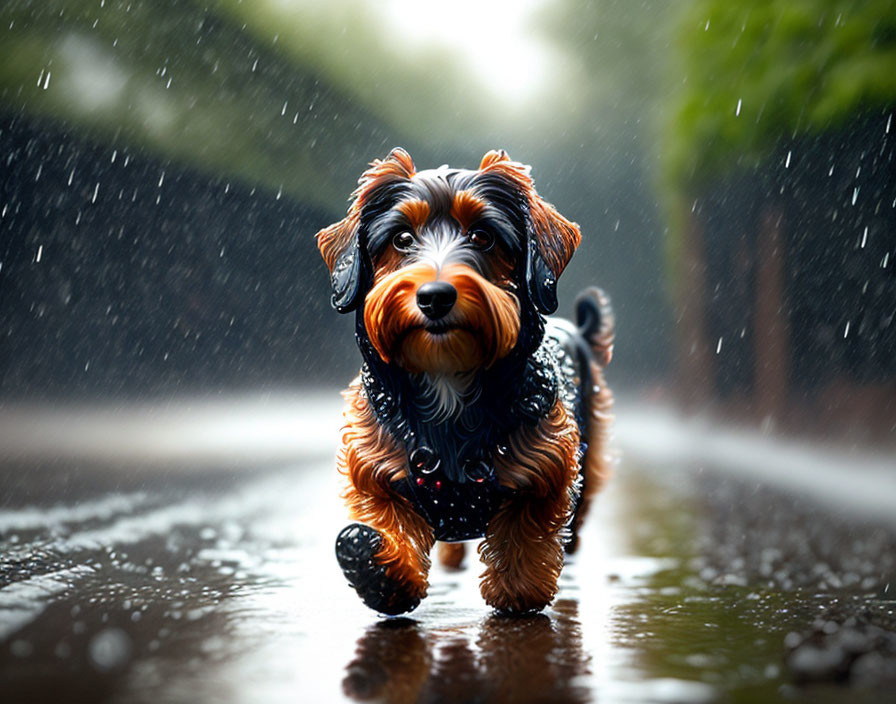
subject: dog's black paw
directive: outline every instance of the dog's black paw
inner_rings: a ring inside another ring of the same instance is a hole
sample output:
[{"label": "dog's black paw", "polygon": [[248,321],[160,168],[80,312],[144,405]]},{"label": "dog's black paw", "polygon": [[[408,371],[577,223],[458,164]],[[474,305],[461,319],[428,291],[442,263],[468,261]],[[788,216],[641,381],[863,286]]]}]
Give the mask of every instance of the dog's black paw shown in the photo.
[{"label": "dog's black paw", "polygon": [[388,615],[396,615],[410,611],[419,606],[420,598],[409,593],[406,586],[389,577],[384,567],[375,561],[374,557],[381,547],[383,539],[378,531],[366,525],[354,523],[343,529],[338,535],[335,548],[337,560],[350,585],[355,589],[363,601],[369,608]]}]

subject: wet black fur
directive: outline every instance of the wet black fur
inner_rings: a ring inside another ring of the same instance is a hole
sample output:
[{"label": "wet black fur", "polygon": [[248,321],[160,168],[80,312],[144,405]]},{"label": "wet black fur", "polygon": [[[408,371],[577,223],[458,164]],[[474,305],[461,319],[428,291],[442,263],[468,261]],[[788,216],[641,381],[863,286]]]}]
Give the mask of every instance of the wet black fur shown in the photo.
[{"label": "wet black fur", "polygon": [[[517,263],[514,272],[521,312],[520,334],[514,350],[487,370],[478,373],[471,389],[476,401],[465,406],[460,416],[441,423],[433,423],[432,411],[425,402],[414,378],[398,365],[384,363],[371,344],[364,326],[364,306],[362,298],[356,311],[356,338],[366,365],[377,380],[399,404],[397,417],[383,419],[396,438],[405,441],[407,431],[396,427],[399,419],[406,420],[418,444],[428,444],[441,458],[451,480],[462,480],[459,461],[477,450],[494,448],[525,419],[507,413],[519,395],[528,359],[541,342],[544,332],[544,321],[529,292],[525,252],[529,238],[528,203],[524,195],[498,175],[471,171],[452,170],[434,172],[443,183],[420,179],[390,183],[371,194],[361,214],[358,238],[364,253],[364,272],[373,272],[372,259],[390,245],[392,235],[411,226],[393,206],[408,198],[423,199],[433,206],[432,216],[449,217],[444,207],[454,192],[471,189],[488,202],[490,215],[476,223],[477,228],[487,228]],[[365,293],[372,285],[372,277],[362,287]]]}]

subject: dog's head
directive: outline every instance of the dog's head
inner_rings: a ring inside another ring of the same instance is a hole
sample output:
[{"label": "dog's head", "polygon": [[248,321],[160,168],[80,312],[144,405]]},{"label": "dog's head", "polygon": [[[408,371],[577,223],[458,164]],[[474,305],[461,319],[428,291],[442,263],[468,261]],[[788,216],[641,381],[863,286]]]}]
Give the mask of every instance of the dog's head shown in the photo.
[{"label": "dog's head", "polygon": [[317,243],[331,274],[333,306],[342,313],[361,309],[365,331],[378,356],[386,363],[394,363],[413,373],[461,373],[489,367],[515,349],[525,320],[556,310],[556,282],[580,241],[579,227],[562,216],[536,193],[528,167],[511,160],[503,150],[486,153],[477,171],[442,168],[417,172],[408,153],[396,148],[384,159],[374,161],[361,177],[346,218],[317,233]]}]

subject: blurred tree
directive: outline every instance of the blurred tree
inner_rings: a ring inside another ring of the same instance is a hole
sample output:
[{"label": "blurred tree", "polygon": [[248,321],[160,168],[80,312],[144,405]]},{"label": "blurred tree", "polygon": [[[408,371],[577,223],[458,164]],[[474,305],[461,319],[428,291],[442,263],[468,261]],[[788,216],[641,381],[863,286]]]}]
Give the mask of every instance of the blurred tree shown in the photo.
[{"label": "blurred tree", "polygon": [[687,393],[699,399],[721,395],[763,417],[796,419],[885,428],[896,415],[892,398],[896,389],[896,326],[891,326],[896,290],[889,259],[896,250],[896,211],[893,199],[894,151],[890,135],[896,96],[896,2],[892,0],[799,0],[792,2],[764,0],[743,4],[697,0],[683,12],[678,32],[677,89],[669,99],[664,138],[664,177],[672,225],[669,243],[682,327],[679,343],[682,375]]},{"label": "blurred tree", "polygon": [[[402,2],[241,0],[11,0],[0,5],[0,116],[8,166],[4,195],[9,214],[0,277],[15,294],[17,325],[7,327],[30,371],[17,384],[35,383],[49,363],[27,352],[55,325],[65,327],[64,341],[77,336],[86,308],[59,307],[69,286],[81,291],[81,301],[93,299],[94,344],[131,350],[143,347],[171,356],[173,318],[196,297],[184,287],[183,255],[207,260],[206,275],[189,274],[194,287],[201,286],[230,313],[220,320],[209,303],[186,327],[240,342],[228,369],[255,368],[272,347],[303,360],[313,351],[299,324],[278,332],[277,321],[291,319],[297,289],[290,259],[274,262],[278,251],[312,266],[300,274],[325,275],[313,247],[313,232],[341,215],[363,165],[397,144],[407,147],[421,169],[447,163],[474,168],[486,150],[504,146],[516,159],[533,164],[539,191],[582,226],[586,238],[561,285],[566,315],[579,288],[598,283],[613,296],[621,329],[613,375],[642,383],[663,372],[669,321],[662,274],[663,228],[652,186],[655,176],[651,113],[664,88],[659,69],[664,60],[669,11],[661,1],[629,6],[618,0],[546,0],[488,10],[460,0],[448,8]],[[141,313],[146,295],[113,328],[103,313],[129,283],[153,292],[151,314]],[[315,290],[304,326],[346,340],[346,321],[324,311],[326,290]],[[53,260],[54,274],[34,258],[38,248],[66,253],[77,244],[77,253]],[[110,278],[88,267],[91,260],[118,272]],[[127,379],[127,360],[116,364],[119,379]],[[86,350],[74,368],[82,369],[93,352]],[[217,257],[221,251],[243,253],[240,258]],[[162,361],[144,376],[159,376]],[[262,273],[253,258],[271,265]],[[230,332],[217,326],[234,318]]]},{"label": "blurred tree", "polygon": [[656,162],[658,117],[668,88],[665,74],[672,28],[673,6],[660,0],[631,3],[620,0],[564,0],[544,8],[541,24],[563,58],[549,107],[535,123],[545,147],[533,136],[539,173],[549,177],[539,183],[552,185],[564,196],[563,204],[583,227],[583,243],[560,287],[570,298],[584,286],[597,284],[606,288],[614,300],[618,321],[617,359],[622,360],[613,373],[638,386],[663,380],[667,372],[672,324],[664,263],[665,231],[655,187],[659,175]]},{"label": "blurred tree", "polygon": [[275,3],[202,3],[185,0],[14,0],[0,7],[0,23],[5,60],[0,66],[0,107],[57,120],[101,141],[138,146],[161,157],[191,164],[216,176],[228,174],[236,180],[297,196],[305,203],[336,210],[342,206],[362,164],[409,136],[390,127],[364,103],[313,69],[314,61],[293,59],[303,52],[287,46],[290,34],[281,43],[274,32],[265,34]]},{"label": "blurred tree", "polygon": [[668,116],[665,144],[667,173],[677,188],[705,184],[715,177],[727,175],[733,167],[755,165],[766,161],[783,139],[818,133],[844,126],[858,114],[893,106],[896,90],[896,2],[888,0],[757,0],[747,3],[732,3],[721,0],[694,0],[682,14],[678,36],[680,86]]}]

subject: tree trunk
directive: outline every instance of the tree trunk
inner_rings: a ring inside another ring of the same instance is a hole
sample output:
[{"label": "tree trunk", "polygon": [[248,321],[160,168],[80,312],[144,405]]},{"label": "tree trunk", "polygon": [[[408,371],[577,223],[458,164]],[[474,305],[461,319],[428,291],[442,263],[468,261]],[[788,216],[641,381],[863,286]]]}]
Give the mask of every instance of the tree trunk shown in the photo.
[{"label": "tree trunk", "polygon": [[761,215],[757,240],[757,272],[755,302],[755,392],[756,412],[760,418],[780,418],[785,409],[788,397],[790,370],[790,346],[788,316],[786,304],[785,257],[784,236],[781,230],[782,214],[777,208],[768,208]]},{"label": "tree trunk", "polygon": [[684,230],[682,251],[679,263],[680,271],[677,277],[678,293],[678,305],[680,317],[678,331],[680,396],[686,404],[694,406],[706,403],[711,398],[714,385],[715,360],[710,352],[706,316],[706,262],[703,226],[697,214],[691,211],[687,216],[687,224]]}]

